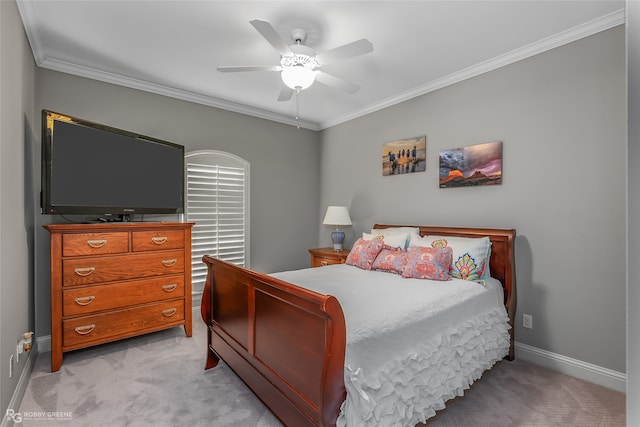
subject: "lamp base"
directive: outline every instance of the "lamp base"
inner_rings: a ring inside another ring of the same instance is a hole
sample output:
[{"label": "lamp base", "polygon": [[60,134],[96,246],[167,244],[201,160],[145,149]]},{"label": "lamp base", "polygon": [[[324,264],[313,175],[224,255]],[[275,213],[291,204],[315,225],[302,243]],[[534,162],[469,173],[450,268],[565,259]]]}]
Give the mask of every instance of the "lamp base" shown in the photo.
[{"label": "lamp base", "polygon": [[345,233],[339,229],[336,229],[332,234],[331,236],[333,244],[334,251],[338,252],[342,250],[343,248],[343,244],[345,236]]}]

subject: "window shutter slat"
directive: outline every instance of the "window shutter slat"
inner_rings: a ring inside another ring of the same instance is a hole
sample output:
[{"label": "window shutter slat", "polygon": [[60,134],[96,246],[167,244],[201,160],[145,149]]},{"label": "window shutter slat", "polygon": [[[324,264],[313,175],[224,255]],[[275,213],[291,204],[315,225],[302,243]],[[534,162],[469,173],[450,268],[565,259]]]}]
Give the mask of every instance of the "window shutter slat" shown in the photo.
[{"label": "window shutter slat", "polygon": [[192,232],[192,277],[194,294],[201,294],[206,278],[206,268],[201,260],[203,255],[207,254],[237,265],[246,266],[248,250],[247,243],[248,217],[248,163],[238,158],[232,158],[226,153],[211,151],[204,151],[186,154],[186,220],[195,222]]}]

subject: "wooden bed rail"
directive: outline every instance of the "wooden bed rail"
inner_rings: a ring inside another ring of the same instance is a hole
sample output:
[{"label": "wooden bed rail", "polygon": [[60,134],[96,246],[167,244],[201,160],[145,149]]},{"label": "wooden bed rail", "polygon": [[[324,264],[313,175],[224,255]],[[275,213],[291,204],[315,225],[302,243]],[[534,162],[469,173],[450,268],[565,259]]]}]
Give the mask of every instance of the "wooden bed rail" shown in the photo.
[{"label": "wooden bed rail", "polygon": [[206,255],[202,258],[208,270],[201,308],[201,314],[209,329],[206,369],[216,366],[221,357],[285,425],[298,426],[313,425],[334,426],[346,394],[344,383],[344,366],[346,343],[346,328],[342,309],[335,298],[301,288],[267,275],[233,265]]}]

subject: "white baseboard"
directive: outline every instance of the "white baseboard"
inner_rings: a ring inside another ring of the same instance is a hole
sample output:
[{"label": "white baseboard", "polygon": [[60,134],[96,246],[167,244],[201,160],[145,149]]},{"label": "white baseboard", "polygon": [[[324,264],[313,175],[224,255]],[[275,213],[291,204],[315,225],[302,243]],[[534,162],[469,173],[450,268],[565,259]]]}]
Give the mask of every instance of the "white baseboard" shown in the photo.
[{"label": "white baseboard", "polygon": [[515,341],[515,347],[516,357],[529,362],[587,381],[621,392],[626,393],[627,374],[623,373],[558,354],[521,343]]},{"label": "white baseboard", "polygon": [[9,410],[13,411],[13,415],[17,413],[28,384],[29,379],[31,375],[37,354],[37,342],[35,347],[27,354],[25,364],[17,384],[12,396],[6,413],[2,415],[2,420],[0,423],[0,427],[8,427],[20,424],[18,417],[14,423],[14,419],[9,414]]}]

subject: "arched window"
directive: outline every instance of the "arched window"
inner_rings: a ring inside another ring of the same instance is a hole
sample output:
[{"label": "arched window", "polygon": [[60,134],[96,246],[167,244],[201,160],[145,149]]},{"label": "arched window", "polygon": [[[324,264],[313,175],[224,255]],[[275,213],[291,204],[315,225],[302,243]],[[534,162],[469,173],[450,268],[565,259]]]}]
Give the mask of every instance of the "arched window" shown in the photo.
[{"label": "arched window", "polygon": [[202,256],[207,254],[240,266],[249,266],[249,162],[241,158],[225,152],[210,150],[189,152],[185,156],[185,166],[186,206],[185,213],[186,221],[195,222],[192,232],[192,278],[194,299],[201,297],[206,278],[206,268],[202,261]]}]

